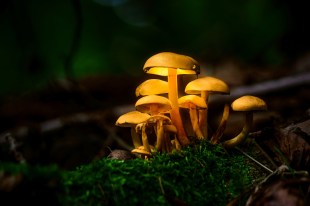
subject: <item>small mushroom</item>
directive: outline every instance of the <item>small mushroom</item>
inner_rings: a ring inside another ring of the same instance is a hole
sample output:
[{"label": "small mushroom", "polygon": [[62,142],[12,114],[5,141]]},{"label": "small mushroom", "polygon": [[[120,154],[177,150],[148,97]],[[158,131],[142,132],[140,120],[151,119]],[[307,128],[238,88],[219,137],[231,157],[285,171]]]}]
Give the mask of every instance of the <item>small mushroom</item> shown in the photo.
[{"label": "small mushroom", "polygon": [[186,95],[178,99],[178,102],[180,107],[189,109],[190,118],[192,125],[194,131],[197,138],[201,140],[202,139],[204,139],[204,136],[199,126],[198,120],[198,116],[197,114],[198,110],[203,110],[207,109],[207,106],[204,99],[196,95]]},{"label": "small mushroom", "polygon": [[141,98],[136,102],[135,106],[137,110],[143,112],[151,114],[150,118],[147,121],[148,124],[155,123],[155,130],[157,139],[156,148],[160,151],[163,149],[162,145],[164,141],[164,128],[163,130],[164,121],[168,121],[170,125],[172,120],[168,117],[159,113],[161,113],[171,110],[171,104],[170,100],[165,97],[160,96],[156,95],[149,95]]},{"label": "small mushroom", "polygon": [[163,94],[168,93],[168,82],[163,80],[157,79],[150,79],[141,83],[136,89],[135,93],[137,97],[140,96],[152,95]]},{"label": "small mushroom", "polygon": [[122,127],[130,127],[131,129],[131,136],[134,147],[135,148],[136,148],[142,145],[141,142],[139,135],[137,133],[135,128],[137,124],[144,122],[150,118],[150,115],[146,113],[144,113],[137,111],[131,111],[120,116],[117,120],[115,124],[116,125]]},{"label": "small mushroom", "polygon": [[[199,94],[205,101],[208,106],[208,101],[210,93],[217,94],[229,94],[230,92],[228,85],[223,81],[214,77],[206,76],[193,80],[186,85],[185,89],[185,93],[190,94]],[[199,125],[202,131],[205,138],[208,138],[208,122],[207,118],[208,107],[207,109],[199,111]]]},{"label": "small mushroom", "polygon": [[179,111],[178,100],[178,87],[177,76],[183,74],[200,74],[200,66],[197,61],[192,58],[188,56],[183,55],[170,52],[161,52],[150,57],[145,63],[143,68],[146,73],[159,75],[168,77],[168,97],[171,102],[172,109],[170,111],[171,120],[176,127],[178,132],[178,138],[182,146],[183,145],[187,145],[190,143],[186,133],[183,127],[181,116]]},{"label": "small mushroom", "polygon": [[159,115],[161,114],[157,115],[154,115],[150,117],[147,121],[148,124],[153,124],[155,123],[156,127],[155,125],[156,138],[157,136],[156,147],[157,151],[171,152],[170,151],[172,147],[170,140],[168,143],[168,131],[171,132],[177,131],[174,125],[172,125],[171,119],[168,117],[164,115]]},{"label": "small mushroom", "polygon": [[245,95],[237,99],[232,102],[231,107],[233,111],[238,111],[245,112],[245,123],[242,130],[238,135],[231,139],[224,142],[223,146],[227,148],[231,148],[234,147],[244,141],[252,126],[253,122],[253,112],[258,111],[267,110],[267,106],[264,100],[261,99],[257,97],[249,95]]},{"label": "small mushroom", "polygon": [[135,105],[136,109],[141,112],[147,113],[151,115],[156,115],[160,113],[166,112],[170,110],[171,110],[171,103],[169,99],[165,97],[157,95],[147,95],[149,96],[140,97],[142,98],[138,99]]}]

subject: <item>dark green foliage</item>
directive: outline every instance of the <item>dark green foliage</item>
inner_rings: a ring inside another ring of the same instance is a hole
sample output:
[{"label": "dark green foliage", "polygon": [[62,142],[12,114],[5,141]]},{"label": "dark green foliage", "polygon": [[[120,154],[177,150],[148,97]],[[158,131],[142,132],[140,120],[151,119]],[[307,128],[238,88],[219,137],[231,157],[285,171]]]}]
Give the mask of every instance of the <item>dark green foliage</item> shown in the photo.
[{"label": "dark green foliage", "polygon": [[62,198],[63,205],[125,205],[160,205],[170,205],[171,201],[180,201],[189,205],[225,205],[231,199],[241,193],[250,182],[250,178],[248,174],[249,169],[245,162],[244,157],[236,155],[230,156],[219,146],[215,146],[211,145],[207,142],[202,142],[195,146],[191,146],[178,153],[157,155],[149,160],[136,159],[127,161],[119,160],[112,160],[105,158],[88,165],[83,165],[76,170],[65,174],[64,182],[67,189],[68,194]]}]

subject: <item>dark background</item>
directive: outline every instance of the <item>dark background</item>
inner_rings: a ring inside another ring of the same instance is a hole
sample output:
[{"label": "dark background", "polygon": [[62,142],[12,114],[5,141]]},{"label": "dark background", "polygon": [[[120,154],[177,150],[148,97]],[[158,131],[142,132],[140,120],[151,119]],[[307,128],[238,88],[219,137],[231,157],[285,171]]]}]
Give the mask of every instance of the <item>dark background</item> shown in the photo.
[{"label": "dark background", "polygon": [[171,51],[189,55],[211,68],[226,59],[233,59],[253,65],[266,66],[275,66],[289,64],[310,51],[310,45],[308,24],[309,16],[308,7],[304,1],[252,0],[225,1],[197,0],[193,1],[179,0],[68,0],[42,1],[36,0],[2,0],[0,7],[0,93],[1,97],[14,94],[20,94],[45,87],[51,80],[67,78],[80,79],[91,76],[143,76],[142,68],[145,60],[154,54],[163,51]]}]

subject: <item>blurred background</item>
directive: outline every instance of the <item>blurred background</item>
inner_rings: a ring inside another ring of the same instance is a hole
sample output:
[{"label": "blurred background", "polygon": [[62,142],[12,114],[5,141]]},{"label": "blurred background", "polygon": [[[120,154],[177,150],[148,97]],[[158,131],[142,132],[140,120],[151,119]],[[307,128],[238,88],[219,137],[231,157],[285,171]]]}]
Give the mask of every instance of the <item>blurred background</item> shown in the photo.
[{"label": "blurred background", "polygon": [[[271,0],[219,0],[215,1],[207,0],[64,0],[45,1],[34,0],[2,0],[0,4],[0,70],[0,144],[5,143],[11,137],[21,143],[20,150],[28,162],[56,162],[66,168],[73,168],[78,165],[102,156],[107,147],[130,149],[130,128],[117,128],[114,124],[118,116],[134,108],[135,97],[135,88],[144,80],[153,77],[143,72],[143,65],[148,58],[157,53],[167,51],[188,55],[197,60],[201,65],[201,75],[210,75],[224,80],[231,88],[230,99],[215,100],[209,107],[210,122],[215,130],[221,117],[223,105],[244,94],[252,94],[263,98],[267,103],[269,112],[255,115],[255,131],[271,125],[275,117],[283,123],[290,119],[297,119],[309,112],[310,98],[309,90],[310,74],[310,38],[309,22],[310,14],[305,1]],[[230,137],[240,131],[242,124],[242,116],[233,114],[230,117],[231,125],[226,132]]]},{"label": "blurred background", "polygon": [[198,0],[194,2],[183,0],[70,0],[41,1],[37,0],[2,0],[0,7],[0,96],[14,94],[44,87],[51,81],[56,79],[69,78],[80,79],[85,77],[102,75],[109,76],[121,75],[126,76],[143,76],[142,68],[145,60],[152,55],[162,51],[169,51],[186,54],[196,59],[208,69],[228,59],[232,59],[256,66],[272,66],[286,64],[309,52],[310,48],[309,32],[307,23],[310,15],[304,2],[271,0],[239,0],[235,1],[221,0],[217,1],[205,0]]}]

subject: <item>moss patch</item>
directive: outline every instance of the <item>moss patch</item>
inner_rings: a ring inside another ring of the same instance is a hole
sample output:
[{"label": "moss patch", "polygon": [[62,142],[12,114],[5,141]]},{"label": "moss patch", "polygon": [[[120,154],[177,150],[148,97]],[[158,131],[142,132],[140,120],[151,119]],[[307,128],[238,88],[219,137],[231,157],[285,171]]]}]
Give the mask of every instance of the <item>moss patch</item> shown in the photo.
[{"label": "moss patch", "polygon": [[229,201],[243,192],[252,183],[251,172],[254,166],[249,166],[248,161],[245,156],[237,153],[232,155],[228,153],[219,145],[212,145],[208,142],[204,141],[187,147],[176,153],[168,154],[159,154],[148,160],[143,160],[139,158],[131,160],[114,160],[106,157],[81,166],[71,171],[60,170],[56,165],[44,166],[32,166],[25,164],[0,163],[0,175],[1,181],[11,184],[1,184],[0,193],[5,200],[13,204],[20,201],[37,205],[76,205],[94,205],[98,206],[111,205],[146,205],[150,206],[173,205],[226,205]]},{"label": "moss patch", "polygon": [[250,184],[249,167],[245,163],[245,157],[241,155],[230,156],[219,146],[212,145],[207,142],[200,142],[199,144],[185,148],[181,152],[169,154],[160,154],[147,161],[142,159],[126,160],[111,160],[106,158],[96,161],[91,164],[81,166],[74,171],[65,173],[64,181],[64,185],[68,193],[61,201],[66,205],[125,205],[157,205],[169,205],[179,202],[191,205],[226,205],[229,200],[235,197],[243,191],[245,187]]}]

